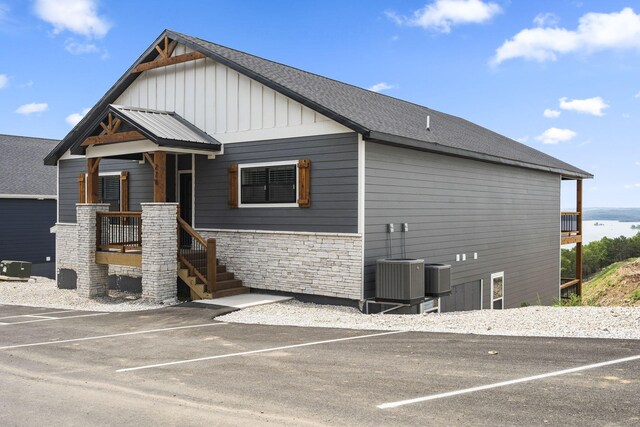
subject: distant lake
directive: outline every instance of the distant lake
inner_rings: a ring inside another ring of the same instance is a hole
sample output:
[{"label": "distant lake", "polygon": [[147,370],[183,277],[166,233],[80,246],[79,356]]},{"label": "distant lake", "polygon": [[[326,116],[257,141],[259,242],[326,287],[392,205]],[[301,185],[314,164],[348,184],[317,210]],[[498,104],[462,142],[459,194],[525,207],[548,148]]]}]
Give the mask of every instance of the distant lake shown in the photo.
[{"label": "distant lake", "polygon": [[[604,237],[614,238],[622,236],[631,237],[640,231],[640,230],[631,228],[632,225],[640,226],[640,222],[623,222],[607,220],[601,220],[599,221],[583,221],[583,244],[585,244],[602,239]],[[595,223],[604,224],[596,226]]]}]

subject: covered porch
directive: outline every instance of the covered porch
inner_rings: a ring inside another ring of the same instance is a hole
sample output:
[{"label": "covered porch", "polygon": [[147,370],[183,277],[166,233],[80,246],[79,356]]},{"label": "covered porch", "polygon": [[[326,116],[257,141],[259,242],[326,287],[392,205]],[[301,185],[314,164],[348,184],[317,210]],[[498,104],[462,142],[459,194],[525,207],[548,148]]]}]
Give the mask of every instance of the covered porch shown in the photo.
[{"label": "covered porch", "polygon": [[[192,300],[248,292],[240,283],[227,273],[225,267],[217,265],[215,239],[205,239],[192,228],[193,184],[192,163],[195,156],[205,156],[212,159],[223,153],[220,143],[174,113],[110,105],[93,131],[71,150],[72,154],[84,156],[87,162],[86,173],[79,174],[79,202],[77,206],[78,244],[83,240],[91,243],[77,252],[85,252],[89,269],[78,268],[78,291],[89,296],[107,293],[106,279],[109,266],[123,266],[142,270],[142,295],[158,302],[175,299],[178,276],[189,287]],[[119,174],[119,202],[115,207],[105,203],[104,194],[108,186],[101,182],[100,165],[106,159],[133,160],[136,167],[151,169],[152,183],[143,188],[150,192],[148,202],[140,203],[140,211],[129,210],[129,174],[126,170]],[[178,160],[189,160],[191,173],[178,173]]]}]

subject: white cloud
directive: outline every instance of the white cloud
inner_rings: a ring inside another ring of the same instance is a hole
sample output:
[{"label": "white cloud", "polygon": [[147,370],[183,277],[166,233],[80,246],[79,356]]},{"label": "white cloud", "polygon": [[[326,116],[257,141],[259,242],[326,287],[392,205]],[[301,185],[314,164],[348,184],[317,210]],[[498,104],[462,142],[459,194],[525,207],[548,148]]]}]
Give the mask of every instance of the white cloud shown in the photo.
[{"label": "white cloud", "polygon": [[8,14],[10,9],[8,5],[1,3],[0,4],[0,22],[3,21],[4,21],[8,18]]},{"label": "white cloud", "polygon": [[77,55],[89,53],[96,53],[101,51],[94,43],[89,42],[81,43],[83,42],[78,42],[73,39],[69,39],[65,41],[65,50],[72,54]]},{"label": "white cloud", "polygon": [[69,115],[65,118],[65,120],[69,125],[74,126],[88,113],[90,109],[88,108],[84,108],[81,113],[73,113]]},{"label": "white cloud", "polygon": [[539,13],[533,20],[533,22],[536,26],[541,27],[556,26],[559,22],[559,17],[552,13]]},{"label": "white cloud", "polygon": [[421,9],[416,10],[411,17],[400,16],[393,12],[386,12],[387,16],[399,25],[404,25],[415,26],[444,33],[449,33],[452,26],[460,24],[481,23],[488,21],[494,16],[502,11],[501,7],[497,4],[480,0],[436,0]]},{"label": "white cloud", "polygon": [[2,89],[6,87],[8,83],[8,76],[5,74],[0,74],[0,89]]},{"label": "white cloud", "polygon": [[636,183],[634,184],[630,184],[623,186],[627,189],[638,188],[640,188],[640,183]]},{"label": "white cloud", "polygon": [[564,110],[568,110],[578,112],[578,113],[589,114],[596,116],[604,116],[603,110],[609,107],[600,96],[586,99],[576,99],[569,101],[564,97],[559,99],[559,107]]},{"label": "white cloud", "polygon": [[561,112],[557,110],[549,109],[545,109],[543,113],[543,116],[547,118],[556,118],[560,116],[561,114]]},{"label": "white cloud", "polygon": [[99,16],[97,11],[98,5],[96,0],[37,0],[35,4],[35,12],[38,17],[54,26],[54,34],[60,33],[66,30],[91,38],[92,37],[100,38],[105,36],[110,29],[111,25],[103,16]]},{"label": "white cloud", "polygon": [[35,113],[40,113],[48,110],[48,103],[31,103],[29,104],[25,104],[19,107],[15,112],[19,114],[28,115]]},{"label": "white cloud", "polygon": [[635,165],[640,166],[640,161],[636,161],[635,164]]},{"label": "white cloud", "polygon": [[368,88],[368,90],[375,92],[379,92],[395,88],[395,85],[392,85],[385,82],[380,82],[375,84]]},{"label": "white cloud", "polygon": [[624,8],[620,12],[606,13],[587,13],[581,17],[576,30],[554,27],[524,29],[505,42],[498,48],[492,61],[495,66],[508,59],[521,58],[542,62],[557,59],[557,55],[575,52],[588,53],[610,49],[640,49],[640,15],[636,14],[631,8]]},{"label": "white cloud", "polygon": [[536,140],[540,141],[544,144],[557,144],[561,142],[565,142],[570,140],[577,136],[577,133],[569,129],[563,129],[552,127],[543,132],[543,133],[535,138]]},{"label": "white cloud", "polygon": [[633,97],[637,98],[640,98],[640,92],[636,93],[637,94]]},{"label": "white cloud", "polygon": [[524,137],[520,137],[515,139],[516,141],[521,143],[525,143],[529,140],[529,136],[522,136]]}]

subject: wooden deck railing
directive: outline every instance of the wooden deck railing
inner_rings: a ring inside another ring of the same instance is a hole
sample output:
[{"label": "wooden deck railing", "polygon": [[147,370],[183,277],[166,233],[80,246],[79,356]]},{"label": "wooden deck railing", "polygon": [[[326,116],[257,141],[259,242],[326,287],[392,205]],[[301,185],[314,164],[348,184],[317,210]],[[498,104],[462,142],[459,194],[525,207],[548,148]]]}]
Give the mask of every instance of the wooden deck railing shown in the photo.
[{"label": "wooden deck railing", "polygon": [[142,248],[142,223],[141,212],[98,212],[96,218],[96,249],[99,251],[132,252],[140,252]]},{"label": "wooden deck railing", "polygon": [[561,283],[560,288],[561,290],[575,286],[579,284],[581,280],[574,278],[561,278]]},{"label": "wooden deck railing", "polygon": [[217,261],[216,246],[216,240],[211,238],[206,240],[197,232],[182,218],[178,217],[178,260],[184,264],[189,270],[191,274],[197,276],[206,286],[208,292],[214,293],[216,289]]},{"label": "wooden deck railing", "polygon": [[575,234],[579,233],[580,229],[581,214],[578,212],[561,212],[561,232],[564,234]]}]

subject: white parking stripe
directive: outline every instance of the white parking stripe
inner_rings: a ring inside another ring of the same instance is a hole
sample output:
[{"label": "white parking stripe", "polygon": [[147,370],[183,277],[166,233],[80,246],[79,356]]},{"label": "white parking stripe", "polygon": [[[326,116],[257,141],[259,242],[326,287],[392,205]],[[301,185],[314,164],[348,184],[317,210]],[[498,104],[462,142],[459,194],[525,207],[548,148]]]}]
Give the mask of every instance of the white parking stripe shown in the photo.
[{"label": "white parking stripe", "polygon": [[395,402],[386,403],[376,406],[381,409],[388,409],[449,397],[496,388],[527,382],[539,380],[551,377],[559,376],[602,367],[617,364],[628,362],[636,360],[640,360],[640,355],[593,364],[558,371],[522,378],[496,383],[454,391]]},{"label": "white parking stripe", "polygon": [[52,319],[58,319],[55,317],[48,316],[34,315],[24,315],[23,317],[35,318]]},{"label": "white parking stripe", "polygon": [[0,350],[14,349],[19,348],[40,346],[58,344],[85,341],[102,339],[125,336],[168,331],[204,327],[210,326],[225,325],[227,324],[218,322],[216,323],[212,323],[193,325],[146,330],[115,334],[88,337],[72,339],[53,341],[25,344],[15,345],[0,347]]},{"label": "white parking stripe", "polygon": [[29,316],[34,315],[43,315],[56,314],[74,312],[74,310],[66,310],[62,311],[56,311],[48,312],[34,313],[28,314],[14,315],[2,317],[0,317],[0,320],[14,318]]},{"label": "white parking stripe", "polygon": [[111,313],[93,313],[91,314],[80,315],[61,317],[57,318],[37,319],[25,321],[15,322],[0,324],[0,326],[6,326],[31,323],[39,322],[52,321],[69,319],[86,317],[106,315]]},{"label": "white parking stripe", "polygon": [[409,332],[407,331],[393,331],[389,332],[380,333],[335,339],[312,342],[276,347],[250,351],[235,353],[212,356],[193,359],[189,359],[164,363],[121,369],[120,369],[115,372],[126,372],[154,368],[190,363],[204,361],[257,354],[281,350],[331,343],[353,340],[375,337],[402,333]]}]

